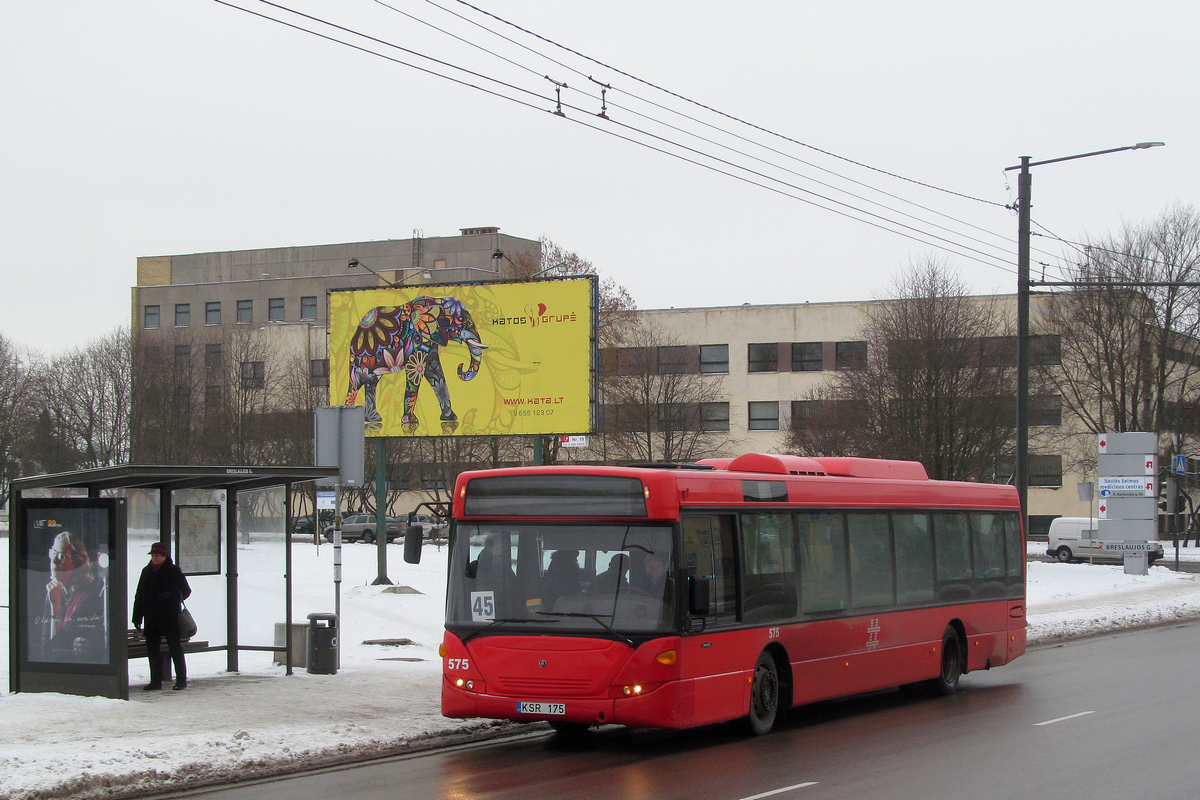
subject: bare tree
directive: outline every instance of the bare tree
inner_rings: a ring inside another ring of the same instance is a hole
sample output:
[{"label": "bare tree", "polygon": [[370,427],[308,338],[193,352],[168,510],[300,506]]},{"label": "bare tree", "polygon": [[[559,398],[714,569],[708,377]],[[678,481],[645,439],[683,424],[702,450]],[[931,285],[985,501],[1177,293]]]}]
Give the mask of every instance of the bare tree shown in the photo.
[{"label": "bare tree", "polygon": [[815,454],[836,446],[838,454],[921,461],[934,479],[995,480],[1001,455],[1010,454],[1015,423],[1013,370],[1005,352],[1012,343],[1004,310],[998,298],[968,297],[965,286],[943,263],[931,258],[913,264],[894,284],[894,300],[874,306],[861,336],[868,349],[858,368],[840,370],[826,391],[810,398],[816,405],[808,420],[794,419],[787,446],[792,452]]},{"label": "bare tree", "polygon": [[32,358],[28,352],[0,334],[0,371],[5,377],[0,383],[0,501],[7,503],[10,481],[28,472],[22,465],[24,447],[31,433],[37,405],[37,396]]},{"label": "bare tree", "polygon": [[1200,292],[1194,284],[1200,281],[1200,215],[1191,207],[1172,209],[1150,224],[1126,226],[1120,233],[1090,242],[1084,259],[1069,267],[1069,278],[1090,285],[1052,297],[1038,327],[1061,338],[1062,369],[1041,369],[1039,379],[1061,395],[1063,406],[1088,432],[1144,430],[1159,433],[1178,431],[1194,436],[1200,433],[1200,420],[1195,413],[1200,365]]},{"label": "bare tree", "polygon": [[602,381],[601,435],[605,438],[601,447],[610,459],[624,461],[691,461],[725,452],[729,443],[728,433],[706,430],[706,410],[723,401],[723,376],[702,374],[687,361],[688,348],[651,322],[644,321],[623,332],[624,347],[605,350],[608,361]]},{"label": "bare tree", "polygon": [[182,464],[199,463],[193,448],[193,413],[198,386],[193,361],[193,354],[197,340],[190,329],[167,329],[152,337],[143,335],[134,340],[131,362],[131,460],[145,464]]},{"label": "bare tree", "polygon": [[130,449],[131,355],[130,337],[127,329],[120,328],[54,358],[41,373],[42,406],[65,445],[75,453],[73,468],[87,468],[117,465],[128,461]]}]

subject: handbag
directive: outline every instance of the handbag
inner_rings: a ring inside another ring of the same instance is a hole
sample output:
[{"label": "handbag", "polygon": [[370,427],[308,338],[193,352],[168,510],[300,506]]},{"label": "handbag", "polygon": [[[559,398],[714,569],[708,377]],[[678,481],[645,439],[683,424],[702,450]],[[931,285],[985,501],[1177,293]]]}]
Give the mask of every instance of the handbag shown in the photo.
[{"label": "handbag", "polygon": [[196,635],[198,628],[196,623],[192,615],[185,605],[181,603],[181,610],[179,616],[179,632],[181,640],[189,639]]}]

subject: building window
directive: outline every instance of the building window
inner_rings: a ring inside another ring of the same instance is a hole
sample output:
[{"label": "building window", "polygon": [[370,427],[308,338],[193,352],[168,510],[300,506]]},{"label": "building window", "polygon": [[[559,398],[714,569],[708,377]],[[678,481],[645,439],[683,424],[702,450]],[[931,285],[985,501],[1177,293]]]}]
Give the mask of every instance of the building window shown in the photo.
[{"label": "building window", "polygon": [[796,342],[791,344],[791,358],[792,364],[791,368],[793,372],[812,371],[821,371],[823,366],[822,342]]},{"label": "building window", "polygon": [[143,324],[145,329],[158,329],[160,326],[160,305],[148,305],[144,307],[144,320]]},{"label": "building window", "polygon": [[245,389],[260,389],[264,387],[265,383],[265,363],[261,361],[247,361],[241,363],[240,373],[242,386]]},{"label": "building window", "polygon": [[1029,455],[1029,486],[1034,487],[1062,487],[1062,457],[1058,455]]},{"label": "building window", "polygon": [[175,327],[190,327],[190,304],[187,303],[175,304],[175,319],[174,323]]},{"label": "building window", "polygon": [[684,346],[659,346],[657,350],[659,374],[685,374],[687,370],[687,362],[688,348]]},{"label": "building window", "polygon": [[328,359],[314,359],[310,361],[310,386],[315,387],[329,387],[329,363]]},{"label": "building window", "polygon": [[649,348],[624,347],[616,349],[617,374],[622,376],[637,375],[644,375],[649,373],[651,352]]},{"label": "building window", "polygon": [[1031,396],[1029,404],[1029,419],[1028,424],[1032,426],[1062,426],[1062,408],[1061,397],[1054,395]]},{"label": "building window", "polygon": [[314,296],[306,296],[301,298],[301,310],[300,319],[304,321],[315,321],[317,318],[317,298]]},{"label": "building window", "polygon": [[800,429],[809,427],[811,425],[813,413],[816,405],[819,401],[809,400],[795,400],[791,402],[791,419],[790,424],[793,429]]},{"label": "building window", "polygon": [[985,337],[980,340],[980,356],[981,364],[986,367],[1012,367],[1017,365],[1017,337]]},{"label": "building window", "polygon": [[851,342],[836,342],[836,370],[845,370],[864,369],[867,365],[867,342],[853,341]]},{"label": "building window", "polygon": [[218,369],[222,367],[223,363],[221,344],[205,344],[205,367],[209,369]]},{"label": "building window", "polygon": [[205,325],[221,325],[221,303],[219,302],[206,302],[205,307]]},{"label": "building window", "polygon": [[221,407],[222,393],[221,385],[211,385],[205,387],[204,413],[207,415],[214,415],[218,413]]},{"label": "building window", "polygon": [[748,347],[748,372],[752,373],[769,372],[778,372],[778,353],[779,349],[777,343],[750,343]]},{"label": "building window", "polygon": [[253,301],[249,299],[237,300],[237,324],[248,324],[252,322],[253,314]]},{"label": "building window", "polygon": [[190,389],[185,385],[176,387],[175,394],[175,409],[178,414],[185,417],[190,415]]},{"label": "building window", "polygon": [[702,403],[700,407],[701,413],[701,430],[705,432],[728,432],[730,428],[730,419],[729,404],[725,402],[713,402],[711,403]]},{"label": "building window", "polygon": [[1061,365],[1061,338],[1057,335],[1043,335],[1039,336],[1031,336],[1029,343],[1029,357],[1031,365]]},{"label": "building window", "polygon": [[711,344],[709,345],[700,345],[700,372],[704,374],[727,374],[729,369],[728,344]]},{"label": "building window", "polygon": [[749,419],[748,430],[779,430],[779,405],[777,401],[758,401],[748,403]]},{"label": "building window", "polygon": [[658,430],[676,432],[695,430],[698,425],[693,415],[699,409],[694,404],[684,403],[659,403],[656,407]]},{"label": "building window", "polygon": [[176,345],[174,348],[174,365],[177,370],[186,370],[190,368],[190,345]]},{"label": "building window", "polygon": [[268,320],[271,322],[283,322],[285,319],[285,298],[269,298],[269,309]]},{"label": "building window", "polygon": [[442,469],[437,465],[422,465],[420,472],[421,488],[427,491],[444,491],[446,488],[445,478]]},{"label": "building window", "polygon": [[433,269],[438,270],[445,269],[447,263],[445,259],[434,259]]}]

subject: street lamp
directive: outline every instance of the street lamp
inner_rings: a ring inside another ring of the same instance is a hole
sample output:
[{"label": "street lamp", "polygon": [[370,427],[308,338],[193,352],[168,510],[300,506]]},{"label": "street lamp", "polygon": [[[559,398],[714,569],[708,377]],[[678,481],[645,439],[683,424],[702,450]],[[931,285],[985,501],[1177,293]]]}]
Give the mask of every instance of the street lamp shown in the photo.
[{"label": "street lamp", "polygon": [[1027,519],[1029,479],[1028,463],[1029,393],[1029,355],[1030,245],[1031,167],[1123,151],[1163,146],[1164,142],[1142,142],[1136,144],[1035,162],[1031,162],[1030,156],[1022,156],[1020,164],[1006,168],[1005,172],[1020,169],[1018,181],[1018,269],[1017,308],[1018,327],[1016,464],[1015,474],[1022,515]]}]

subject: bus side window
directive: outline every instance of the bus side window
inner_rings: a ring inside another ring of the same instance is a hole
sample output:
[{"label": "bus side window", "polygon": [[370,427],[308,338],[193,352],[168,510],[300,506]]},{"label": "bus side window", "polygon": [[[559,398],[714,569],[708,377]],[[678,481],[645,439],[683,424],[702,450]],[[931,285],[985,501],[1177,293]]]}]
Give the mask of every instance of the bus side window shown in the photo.
[{"label": "bus side window", "polygon": [[934,599],[934,576],[932,535],[928,514],[897,512],[893,514],[897,588],[897,601],[899,605],[930,602]]},{"label": "bus side window", "polygon": [[970,529],[966,513],[936,513],[932,515],[934,530],[935,555],[938,585],[938,601],[961,602],[972,600],[973,596],[970,539]]},{"label": "bus side window", "polygon": [[772,621],[794,619],[799,613],[795,566],[795,533],[790,513],[751,513],[740,515],[744,580],[743,620],[747,622],[763,623]]},{"label": "bus side window", "polygon": [[726,515],[714,515],[709,517],[685,517],[682,521],[683,528],[685,569],[688,575],[704,576],[711,578],[711,601],[709,621],[715,623],[737,621],[737,588],[735,543],[733,517]]},{"label": "bus side window", "polygon": [[802,586],[802,609],[805,614],[847,610],[848,605],[846,544],[845,540],[844,515],[836,512],[812,512],[799,512],[797,519],[800,543]]}]

